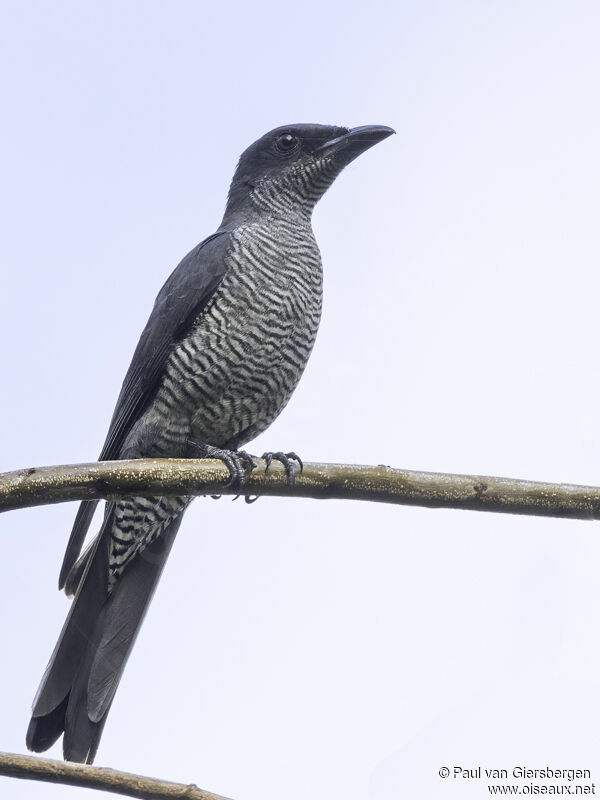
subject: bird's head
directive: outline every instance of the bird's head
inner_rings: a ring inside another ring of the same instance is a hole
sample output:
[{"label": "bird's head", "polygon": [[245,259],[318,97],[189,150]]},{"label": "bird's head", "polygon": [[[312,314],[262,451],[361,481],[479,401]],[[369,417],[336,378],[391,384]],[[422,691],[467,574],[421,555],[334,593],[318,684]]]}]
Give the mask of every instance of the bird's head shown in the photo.
[{"label": "bird's head", "polygon": [[275,128],[248,147],[241,156],[231,184],[225,217],[254,208],[283,213],[304,212],[310,214],[315,204],[333,182],[342,169],[362,153],[395,132],[387,126],[365,126],[353,128],[312,124],[297,124]]}]

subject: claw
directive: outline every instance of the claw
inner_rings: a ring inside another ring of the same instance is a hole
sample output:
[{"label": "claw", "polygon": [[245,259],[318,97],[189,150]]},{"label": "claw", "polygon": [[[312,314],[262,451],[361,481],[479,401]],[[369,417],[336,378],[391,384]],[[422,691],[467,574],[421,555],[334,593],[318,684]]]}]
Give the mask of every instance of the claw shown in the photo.
[{"label": "claw", "polygon": [[238,490],[242,489],[246,481],[247,473],[250,474],[256,466],[251,456],[244,451],[237,451],[218,448],[207,444],[194,442],[193,440],[188,440],[188,444],[190,449],[190,457],[203,458],[212,458],[221,460],[228,469],[230,474],[229,480],[226,487]]},{"label": "claw", "polygon": [[255,502],[259,499],[258,495],[253,497],[247,494],[244,498],[246,504],[251,504]]},{"label": "claw", "polygon": [[294,485],[295,481],[296,467],[294,462],[297,461],[301,472],[303,471],[303,463],[299,456],[293,452],[286,453],[282,452],[267,452],[262,454],[262,458],[266,461],[266,467],[265,472],[268,470],[273,460],[279,461],[284,467],[289,484]]},{"label": "claw", "polygon": [[245,451],[237,451],[237,454],[240,461],[244,465],[244,469],[250,474],[257,466],[253,458],[250,454]]},{"label": "claw", "polygon": [[300,473],[304,472],[303,471],[303,463],[302,459],[293,451],[286,454],[287,458],[293,461],[297,461],[298,464],[300,469]]}]

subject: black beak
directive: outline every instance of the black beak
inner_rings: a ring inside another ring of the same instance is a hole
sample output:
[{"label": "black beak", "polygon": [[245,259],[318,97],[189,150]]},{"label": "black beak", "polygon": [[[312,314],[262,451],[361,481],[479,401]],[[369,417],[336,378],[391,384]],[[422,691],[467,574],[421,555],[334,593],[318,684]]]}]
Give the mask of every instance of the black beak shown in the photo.
[{"label": "black beak", "polygon": [[335,154],[335,160],[342,168],[368,149],[396,132],[388,126],[371,125],[352,128],[347,133],[326,142],[318,148],[317,152],[327,152]]}]

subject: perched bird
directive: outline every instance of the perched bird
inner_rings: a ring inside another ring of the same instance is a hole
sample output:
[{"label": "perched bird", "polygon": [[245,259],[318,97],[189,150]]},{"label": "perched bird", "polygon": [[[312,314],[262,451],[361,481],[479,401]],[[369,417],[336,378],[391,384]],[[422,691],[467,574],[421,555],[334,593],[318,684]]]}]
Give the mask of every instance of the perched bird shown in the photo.
[{"label": "perched bird", "polygon": [[[241,489],[252,459],[239,448],[265,430],[284,408],[300,378],[314,343],[322,307],[322,270],[319,250],[311,226],[312,209],[343,168],[359,155],[394,132],[386,126],[343,127],[303,124],[279,127],[259,139],[241,155],[229,192],[224,217],[219,229],[191,251],[176,268],[159,293],[123,383],[100,460],[154,457],[222,458],[230,470],[232,484]],[[107,503],[100,532],[80,557],[80,552],[97,503],[81,503],[65,555],[59,581],[75,598],[35,698],[26,740],[29,749],[39,752],[48,749],[64,731],[63,750],[66,760],[92,763],[122,672],[168,555],[190,497],[129,497]],[[292,480],[295,454],[266,454],[283,462]]]}]

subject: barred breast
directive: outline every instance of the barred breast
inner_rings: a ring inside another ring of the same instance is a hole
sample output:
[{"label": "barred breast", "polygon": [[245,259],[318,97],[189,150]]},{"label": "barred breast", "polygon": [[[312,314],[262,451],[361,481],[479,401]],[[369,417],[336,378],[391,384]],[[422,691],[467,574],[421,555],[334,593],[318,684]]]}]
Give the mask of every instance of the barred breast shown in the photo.
[{"label": "barred breast", "polygon": [[[186,456],[189,440],[221,447],[238,448],[266,429],[286,405],[303,372],[314,343],[320,319],[322,303],[322,274],[320,254],[307,217],[279,217],[239,227],[232,235],[226,275],[214,295],[185,338],[175,347],[166,364],[165,374],[153,402],[128,437],[127,456]],[[114,519],[110,562],[112,584],[138,550],[153,541],[173,518],[182,513],[190,498],[126,498],[118,503]]]}]

